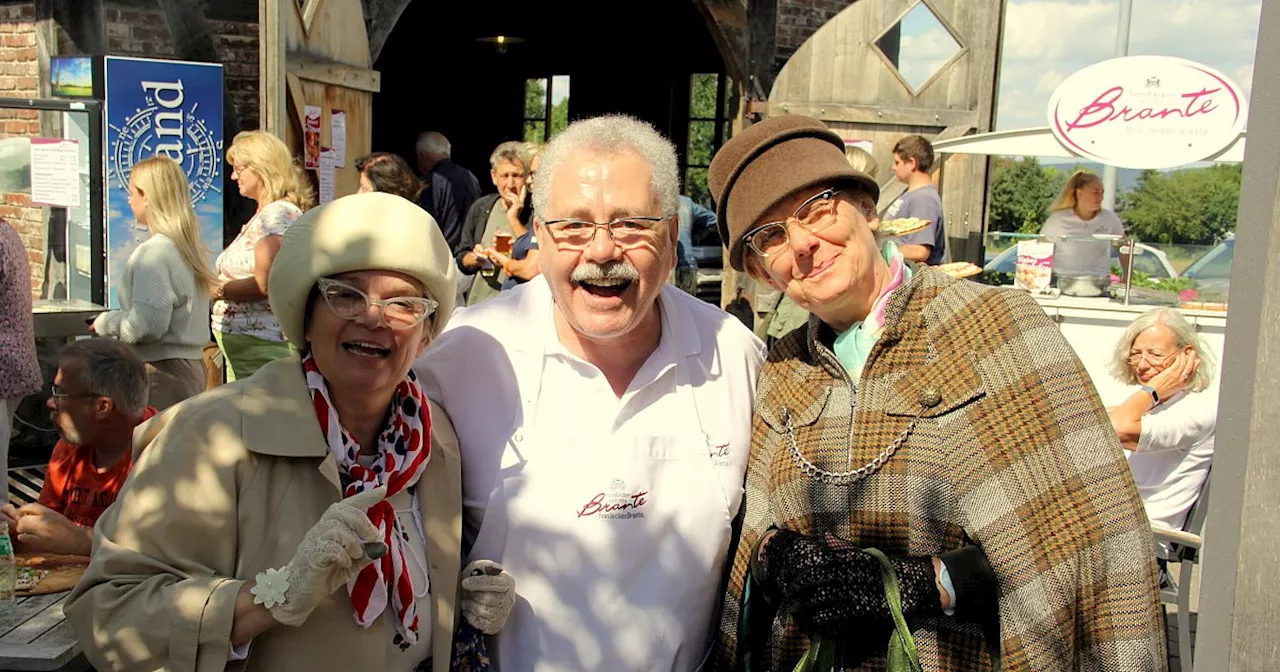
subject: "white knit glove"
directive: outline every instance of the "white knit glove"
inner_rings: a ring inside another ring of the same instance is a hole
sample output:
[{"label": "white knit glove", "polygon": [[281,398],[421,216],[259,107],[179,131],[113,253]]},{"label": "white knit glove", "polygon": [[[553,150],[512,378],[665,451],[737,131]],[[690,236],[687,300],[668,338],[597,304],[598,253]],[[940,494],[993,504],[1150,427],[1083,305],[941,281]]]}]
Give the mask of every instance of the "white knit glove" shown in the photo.
[{"label": "white knit glove", "polygon": [[[386,487],[382,486],[352,496],[331,505],[301,541],[291,561],[281,571],[270,570],[259,575],[258,584],[252,590],[266,606],[276,621],[290,626],[300,626],[317,606],[358,574],[373,559],[366,554],[365,542],[380,542],[381,536],[367,515],[367,509],[386,498]],[[277,597],[281,578],[286,585],[282,603],[273,604],[272,597]]]},{"label": "white knit glove", "polygon": [[468,623],[485,634],[493,635],[501,630],[508,618],[515,602],[515,582],[513,577],[504,571],[500,564],[486,560],[476,560],[469,564],[462,572],[460,608]]}]

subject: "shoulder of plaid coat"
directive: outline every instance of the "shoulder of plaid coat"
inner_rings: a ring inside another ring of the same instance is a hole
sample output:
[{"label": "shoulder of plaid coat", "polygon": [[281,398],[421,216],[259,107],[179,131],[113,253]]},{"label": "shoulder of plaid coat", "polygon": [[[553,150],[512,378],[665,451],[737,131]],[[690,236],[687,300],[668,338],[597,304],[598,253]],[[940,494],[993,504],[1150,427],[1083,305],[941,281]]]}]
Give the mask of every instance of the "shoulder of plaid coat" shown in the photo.
[{"label": "shoulder of plaid coat", "polygon": [[[758,384],[752,447],[746,483],[746,513],[725,599],[716,654],[717,669],[738,669],[738,621],[750,550],[770,525],[815,535],[826,532],[892,554],[935,555],[968,542],[979,544],[987,554],[1000,584],[1001,657],[1004,670],[1163,670],[1167,668],[1153,541],[1145,512],[1109,418],[1082,364],[1051,318],[1024,292],[985,286],[924,269],[889,299],[885,330],[869,357],[856,390],[822,340],[817,321],[786,335],[772,347]],[[912,623],[924,669],[983,670],[991,665],[980,629],[940,616]],[[764,669],[791,669],[807,647],[808,641],[786,615],[777,617],[766,647]],[[841,474],[870,463],[918,417],[901,446],[872,476],[849,483],[825,483],[806,474],[819,470]],[[869,660],[864,669],[880,669],[882,657]]]}]

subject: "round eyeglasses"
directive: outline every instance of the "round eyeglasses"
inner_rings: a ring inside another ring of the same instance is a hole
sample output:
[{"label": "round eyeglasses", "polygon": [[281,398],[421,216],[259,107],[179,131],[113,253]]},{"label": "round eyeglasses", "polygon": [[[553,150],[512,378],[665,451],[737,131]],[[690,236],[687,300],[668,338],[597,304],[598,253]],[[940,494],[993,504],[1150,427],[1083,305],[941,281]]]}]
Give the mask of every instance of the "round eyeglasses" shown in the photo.
[{"label": "round eyeglasses", "polygon": [[635,216],[615,219],[606,223],[600,223],[578,219],[562,219],[543,222],[558,248],[566,250],[579,250],[588,248],[594,239],[599,228],[604,228],[615,245],[624,249],[630,249],[655,243],[658,237],[658,225],[670,217],[644,217]]},{"label": "round eyeglasses", "polygon": [[[794,221],[810,233],[816,233],[825,229],[836,221],[836,197],[847,190],[830,188],[817,193],[803,202],[787,220],[778,221],[767,223],[748,232],[744,237],[744,241],[750,250],[765,259],[775,256],[790,249],[789,223]],[[861,203],[856,206],[867,218],[874,217],[874,205],[870,205],[871,213]]]},{"label": "round eyeglasses", "polygon": [[399,297],[383,300],[371,299],[364,291],[338,280],[330,278],[322,278],[317,281],[316,285],[322,297],[333,312],[343,319],[352,320],[367,312],[371,305],[378,306],[382,319],[390,328],[398,330],[412,327],[434,313],[439,304],[435,300],[425,297]]}]

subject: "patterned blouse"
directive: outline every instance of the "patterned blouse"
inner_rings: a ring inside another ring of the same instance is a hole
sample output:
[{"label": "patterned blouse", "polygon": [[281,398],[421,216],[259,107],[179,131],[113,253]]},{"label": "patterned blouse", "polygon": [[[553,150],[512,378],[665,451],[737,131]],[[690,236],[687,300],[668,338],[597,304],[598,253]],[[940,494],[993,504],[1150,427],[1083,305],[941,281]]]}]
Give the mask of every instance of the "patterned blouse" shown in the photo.
[{"label": "patterned blouse", "polygon": [[[295,205],[285,200],[279,200],[266,205],[245,225],[237,236],[218,257],[215,266],[220,282],[253,277],[255,269],[254,247],[263,238],[273,235],[283,235],[287,229],[303,212]],[[211,323],[213,330],[228,334],[250,335],[265,340],[283,342],[285,338],[267,300],[247,303],[220,299],[213,304]]]},{"label": "patterned blouse", "polygon": [[23,396],[38,391],[43,383],[35,348],[29,261],[25,247],[16,230],[7,222],[0,219],[0,400]]}]

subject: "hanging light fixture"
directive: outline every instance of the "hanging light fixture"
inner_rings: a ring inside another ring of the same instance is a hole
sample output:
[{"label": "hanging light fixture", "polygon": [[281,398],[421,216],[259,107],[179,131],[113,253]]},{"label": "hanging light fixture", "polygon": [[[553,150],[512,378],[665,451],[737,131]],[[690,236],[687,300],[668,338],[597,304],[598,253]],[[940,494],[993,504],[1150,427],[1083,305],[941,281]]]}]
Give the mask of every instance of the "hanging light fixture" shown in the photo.
[{"label": "hanging light fixture", "polygon": [[497,53],[506,53],[508,46],[512,44],[519,44],[525,42],[524,38],[512,36],[500,35],[494,36],[477,38],[477,41],[489,43],[493,44]]}]

